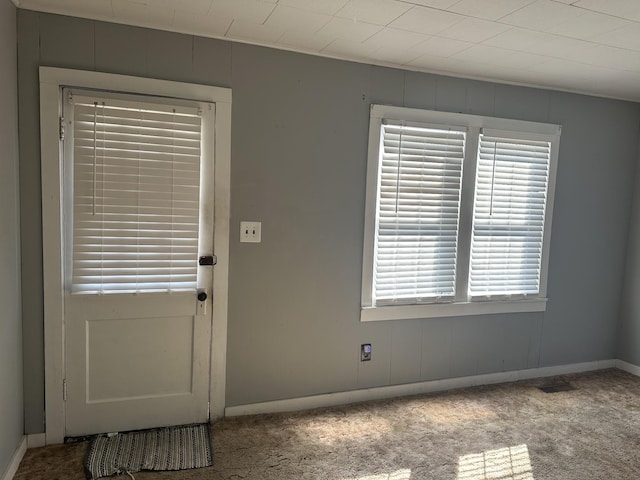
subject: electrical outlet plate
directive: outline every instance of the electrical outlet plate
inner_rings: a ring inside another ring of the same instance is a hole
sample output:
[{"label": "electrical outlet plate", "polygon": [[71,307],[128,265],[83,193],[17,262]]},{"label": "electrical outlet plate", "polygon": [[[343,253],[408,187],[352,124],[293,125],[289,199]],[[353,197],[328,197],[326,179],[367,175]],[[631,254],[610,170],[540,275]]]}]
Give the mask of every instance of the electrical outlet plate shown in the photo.
[{"label": "electrical outlet plate", "polygon": [[362,344],[361,347],[361,361],[370,361],[371,359],[372,348],[371,344]]},{"label": "electrical outlet plate", "polygon": [[251,221],[240,221],[240,243],[261,243],[261,222]]}]

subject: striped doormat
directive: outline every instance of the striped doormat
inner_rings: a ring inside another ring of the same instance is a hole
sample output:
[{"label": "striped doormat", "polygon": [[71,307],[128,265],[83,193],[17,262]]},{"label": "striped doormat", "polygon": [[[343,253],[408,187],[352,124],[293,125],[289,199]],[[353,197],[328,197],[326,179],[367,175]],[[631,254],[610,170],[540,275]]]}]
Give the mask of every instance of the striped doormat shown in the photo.
[{"label": "striped doormat", "polygon": [[161,428],[113,435],[99,435],[94,438],[88,453],[85,463],[86,474],[89,480],[120,474],[132,473],[144,470],[163,471],[199,468],[213,465],[213,454],[209,426],[206,424],[181,426]]}]

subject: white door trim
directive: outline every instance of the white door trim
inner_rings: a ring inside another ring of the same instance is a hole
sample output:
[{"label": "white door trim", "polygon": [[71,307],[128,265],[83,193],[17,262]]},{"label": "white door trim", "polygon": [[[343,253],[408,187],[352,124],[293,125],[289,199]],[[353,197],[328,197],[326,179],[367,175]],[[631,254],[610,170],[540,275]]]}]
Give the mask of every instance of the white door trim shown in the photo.
[{"label": "white door trim", "polygon": [[216,103],[215,130],[214,174],[215,216],[214,244],[218,262],[214,269],[212,342],[210,396],[212,419],[223,417],[225,407],[227,328],[229,244],[231,130],[231,89],[225,88],[94,72],[45,67],[40,67],[40,104],[43,252],[45,373],[45,431],[47,444],[63,443],[65,431],[65,416],[62,386],[64,377],[64,338],[63,255],[61,201],[62,169],[61,145],[59,141],[59,118],[61,110],[60,94],[62,86],[68,86],[173,97]]}]

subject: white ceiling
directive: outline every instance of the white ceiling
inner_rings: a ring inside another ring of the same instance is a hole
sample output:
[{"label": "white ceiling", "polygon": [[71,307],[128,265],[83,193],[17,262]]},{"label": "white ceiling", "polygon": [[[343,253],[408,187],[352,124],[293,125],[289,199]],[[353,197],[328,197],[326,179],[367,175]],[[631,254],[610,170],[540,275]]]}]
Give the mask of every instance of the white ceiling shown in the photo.
[{"label": "white ceiling", "polygon": [[602,96],[640,101],[640,0],[13,0],[22,8],[226,39],[327,56],[401,68],[587,93]]}]

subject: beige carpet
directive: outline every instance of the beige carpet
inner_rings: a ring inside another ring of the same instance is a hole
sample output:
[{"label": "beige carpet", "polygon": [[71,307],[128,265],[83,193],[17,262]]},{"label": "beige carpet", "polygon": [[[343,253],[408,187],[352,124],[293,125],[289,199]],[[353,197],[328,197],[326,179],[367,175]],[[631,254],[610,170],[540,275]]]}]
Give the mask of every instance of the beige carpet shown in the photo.
[{"label": "beige carpet", "polygon": [[[438,479],[451,480],[533,480],[640,479],[640,378],[615,369],[564,376],[577,389],[548,395],[534,387],[557,379],[545,379],[462,390],[297,413],[253,416],[226,419],[213,426],[215,466],[209,468],[178,472],[139,472],[135,479],[267,480],[272,479],[394,480]],[[82,463],[87,444],[38,448],[28,451],[15,478],[19,480],[84,479]]]}]

